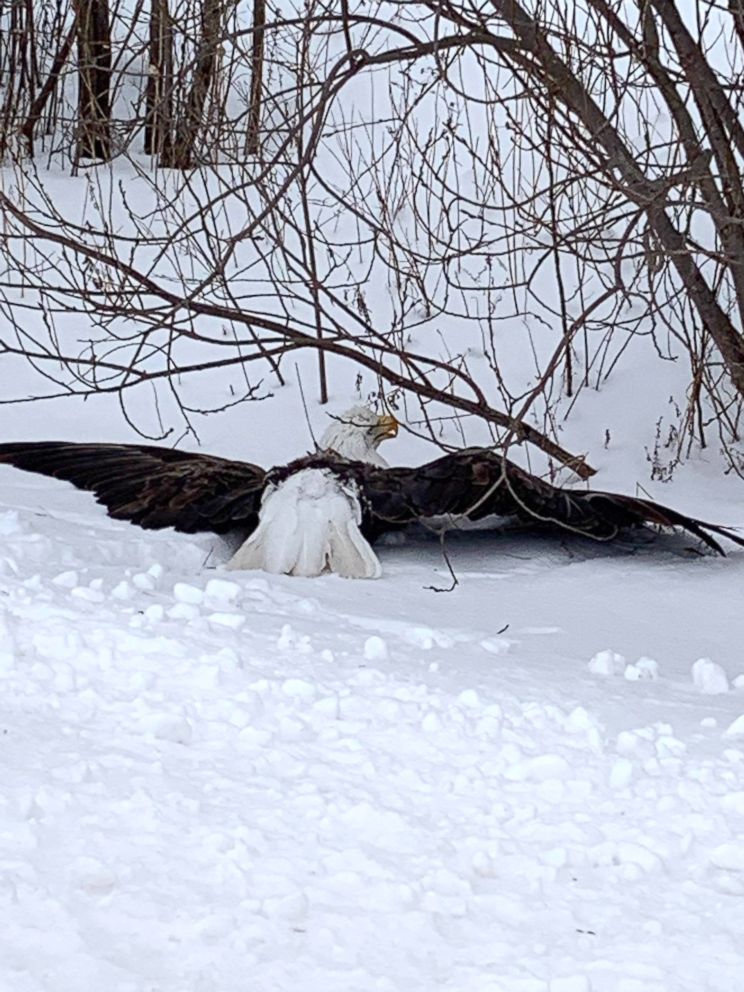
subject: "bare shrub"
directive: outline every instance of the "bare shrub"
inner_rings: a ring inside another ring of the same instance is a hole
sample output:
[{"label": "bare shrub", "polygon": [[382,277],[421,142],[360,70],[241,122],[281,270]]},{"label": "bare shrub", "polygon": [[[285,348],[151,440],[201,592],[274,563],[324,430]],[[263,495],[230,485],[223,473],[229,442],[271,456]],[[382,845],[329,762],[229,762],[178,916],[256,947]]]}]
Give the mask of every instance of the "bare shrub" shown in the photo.
[{"label": "bare shrub", "polygon": [[[329,6],[313,1],[294,7],[162,1],[113,13],[112,124],[119,154],[136,173],[136,198],[114,169],[87,170],[85,217],[58,205],[41,168],[8,139],[10,120],[28,122],[33,95],[21,113],[16,86],[4,89],[6,146],[16,149],[15,169],[0,196],[7,261],[2,280],[6,356],[23,356],[56,383],[53,392],[123,391],[160,379],[177,393],[186,375],[237,365],[245,374],[245,397],[255,396],[263,375],[280,376],[289,354],[313,348],[319,355],[319,396],[328,395],[326,357],[373,371],[381,388],[417,397],[426,431],[449,410],[483,419],[501,444],[527,441],[584,475],[592,470],[557,441],[561,424],[584,395],[621,368],[628,349],[644,348],[650,383],[657,368],[685,356],[689,366],[687,403],[673,423],[674,461],[715,432],[735,463],[744,384],[744,131],[740,125],[744,35],[735,4],[725,10],[705,1],[692,19],[675,2],[379,3]],[[54,68],[67,28],[60,28],[39,62]],[[61,115],[50,138],[52,157],[67,148]],[[531,382],[515,372],[527,352],[535,364]],[[70,74],[57,86],[58,107],[70,100]]]}]

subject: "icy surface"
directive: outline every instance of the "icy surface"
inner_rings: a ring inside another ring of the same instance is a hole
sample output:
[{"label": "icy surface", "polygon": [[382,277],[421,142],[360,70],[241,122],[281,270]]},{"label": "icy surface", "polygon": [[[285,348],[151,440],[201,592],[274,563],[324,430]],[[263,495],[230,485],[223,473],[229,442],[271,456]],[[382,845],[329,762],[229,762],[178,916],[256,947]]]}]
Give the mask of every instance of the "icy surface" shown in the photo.
[{"label": "icy surface", "polygon": [[381,549],[385,577],[373,584],[330,577],[309,580],[222,571],[230,550],[218,539],[142,531],[107,519],[86,495],[38,479],[33,509],[27,507],[27,476],[4,470],[0,582],[0,989],[16,992],[243,992],[247,989],[317,992],[741,992],[744,920],[744,693],[725,673],[741,672],[744,624],[737,594],[744,576],[742,556],[690,558],[660,548],[631,556],[521,536],[453,538],[448,551],[460,584],[448,594],[449,575],[436,538]]}]

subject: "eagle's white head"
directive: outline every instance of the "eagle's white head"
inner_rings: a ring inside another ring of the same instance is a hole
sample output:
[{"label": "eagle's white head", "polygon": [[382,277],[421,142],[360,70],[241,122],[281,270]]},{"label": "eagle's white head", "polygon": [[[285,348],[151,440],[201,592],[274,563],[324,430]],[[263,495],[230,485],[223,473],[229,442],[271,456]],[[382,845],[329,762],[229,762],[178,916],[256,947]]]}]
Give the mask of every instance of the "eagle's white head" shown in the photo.
[{"label": "eagle's white head", "polygon": [[379,415],[369,408],[361,405],[351,408],[339,416],[334,417],[331,423],[322,436],[319,446],[322,450],[335,452],[339,456],[350,460],[361,461],[380,466],[388,466],[386,462],[376,450],[383,440],[397,436],[399,426],[398,421],[390,414]]}]

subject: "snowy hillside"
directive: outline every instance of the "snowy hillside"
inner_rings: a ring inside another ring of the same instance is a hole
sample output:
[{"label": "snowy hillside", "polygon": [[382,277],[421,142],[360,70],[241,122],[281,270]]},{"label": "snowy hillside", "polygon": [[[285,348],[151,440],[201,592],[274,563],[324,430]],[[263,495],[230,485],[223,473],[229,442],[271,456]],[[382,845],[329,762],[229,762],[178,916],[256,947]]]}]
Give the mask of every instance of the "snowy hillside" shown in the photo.
[{"label": "snowy hillside", "polygon": [[[734,992],[741,988],[744,867],[744,621],[736,593],[744,575],[744,555],[699,558],[683,540],[613,548],[516,535],[461,535],[448,545],[460,585],[448,594],[449,576],[435,539],[381,548],[382,581],[302,580],[223,572],[229,548],[219,539],[147,532],[108,519],[88,496],[60,483],[2,469],[1,539],[0,884],[3,912],[0,989],[16,992],[192,992],[400,990],[475,992]],[[735,523],[732,504],[720,499],[707,515]],[[667,502],[684,490],[663,490]]]}]

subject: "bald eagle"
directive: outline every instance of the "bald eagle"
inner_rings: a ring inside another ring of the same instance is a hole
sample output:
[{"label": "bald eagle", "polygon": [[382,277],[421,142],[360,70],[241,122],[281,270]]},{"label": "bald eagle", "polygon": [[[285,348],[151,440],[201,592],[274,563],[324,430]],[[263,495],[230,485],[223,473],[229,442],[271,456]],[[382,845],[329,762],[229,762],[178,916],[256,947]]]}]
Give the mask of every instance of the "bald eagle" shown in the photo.
[{"label": "bald eagle", "polygon": [[390,415],[379,416],[365,407],[355,407],[331,423],[316,452],[268,471],[249,463],[155,446],[58,442],[0,443],[0,463],[65,480],[93,493],[112,518],[128,520],[148,529],[171,527],[183,532],[240,533],[245,539],[227,567],[308,576],[331,572],[350,577],[375,578],[382,569],[370,542],[386,531],[433,518],[478,521],[492,515],[510,516],[525,524],[554,527],[601,541],[610,541],[626,529],[649,525],[687,530],[717,553],[725,554],[714,534],[744,547],[744,539],[729,528],[694,519],[650,500],[598,491],[561,489],[524,470],[492,448],[469,448],[447,454],[419,467],[389,467],[377,450],[382,441],[397,434],[398,422]]},{"label": "bald eagle", "polygon": [[[379,559],[362,532],[363,514],[362,490],[358,481],[330,464],[309,464],[287,473],[270,473],[262,495],[258,526],[248,537],[228,564],[229,569],[257,569],[280,574],[315,576],[327,570],[346,577],[378,578],[382,571]],[[384,468],[389,467],[377,449],[382,440],[398,435],[398,421],[390,415],[378,416],[366,407],[356,406],[332,422],[321,438],[320,449],[332,458]]]}]

